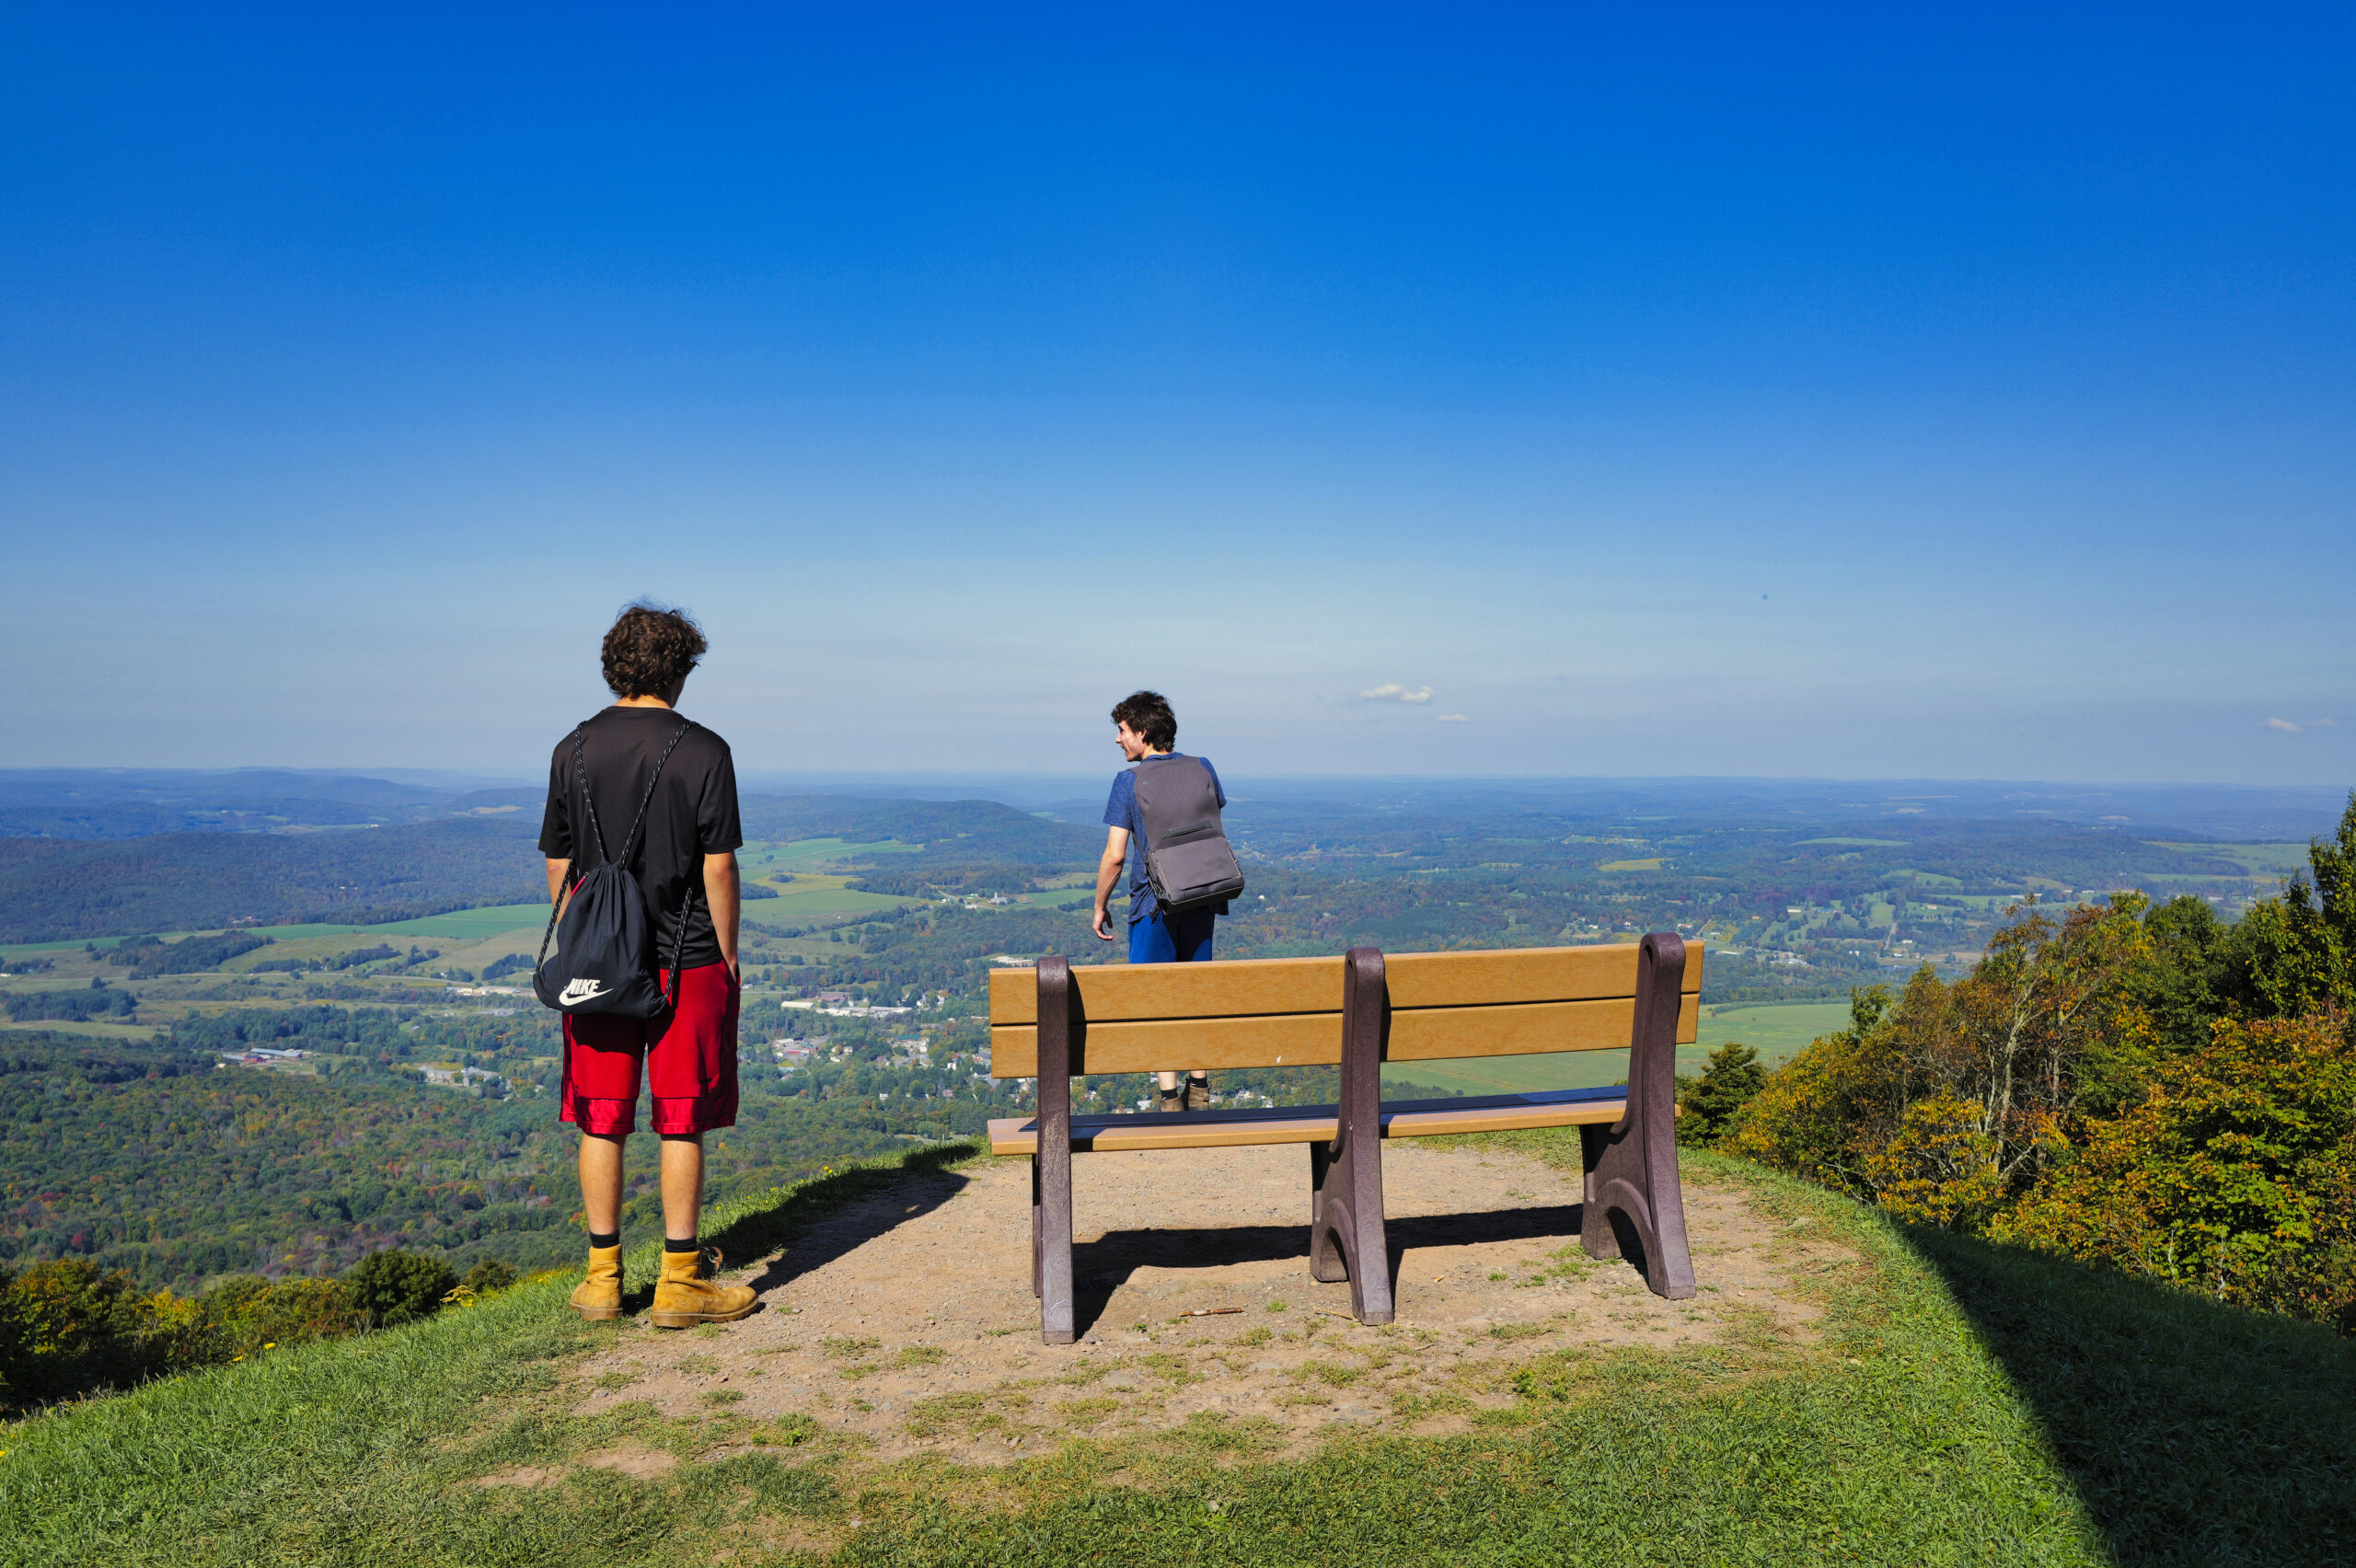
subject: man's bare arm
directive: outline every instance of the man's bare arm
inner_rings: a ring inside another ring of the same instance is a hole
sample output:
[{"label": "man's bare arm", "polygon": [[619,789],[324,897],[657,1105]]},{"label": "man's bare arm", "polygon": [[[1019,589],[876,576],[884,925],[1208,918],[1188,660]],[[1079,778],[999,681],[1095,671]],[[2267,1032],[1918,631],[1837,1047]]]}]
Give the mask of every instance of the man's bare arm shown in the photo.
[{"label": "man's bare arm", "polygon": [[553,905],[561,897],[564,881],[572,862],[568,859],[549,859],[546,862],[546,866],[549,898]]},{"label": "man's bare arm", "polygon": [[1114,934],[1110,928],[1109,899],[1126,864],[1130,834],[1127,828],[1109,827],[1107,840],[1098,870],[1091,925],[1096,936],[1104,940],[1113,940]]},{"label": "man's bare arm", "polygon": [[739,975],[738,959],[741,909],[741,889],[739,867],[733,851],[704,855],[702,870],[705,892],[721,952],[732,976]]}]

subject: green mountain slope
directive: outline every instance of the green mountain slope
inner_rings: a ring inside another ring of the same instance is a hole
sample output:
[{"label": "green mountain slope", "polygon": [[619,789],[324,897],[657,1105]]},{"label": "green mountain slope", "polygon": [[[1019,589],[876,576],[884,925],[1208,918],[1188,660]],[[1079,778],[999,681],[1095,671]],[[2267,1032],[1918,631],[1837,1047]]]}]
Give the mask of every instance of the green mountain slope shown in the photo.
[{"label": "green mountain slope", "polygon": [[[2356,1497],[2356,1348],[2313,1326],[2280,1323],[2050,1258],[1903,1229],[1844,1200],[1703,1154],[1688,1159],[1701,1180],[1737,1182],[1774,1219],[1850,1255],[1821,1272],[1822,1342],[1535,1355],[1453,1435],[1377,1438],[1340,1433],[1293,1457],[1217,1414],[1159,1438],[1064,1438],[1004,1469],[877,1465],[810,1422],[756,1424],[727,1411],[668,1422],[640,1404],[583,1419],[575,1369],[585,1351],[641,1329],[572,1321],[557,1277],[410,1327],[174,1379],[16,1424],[0,1437],[0,1565],[208,1568],[214,1564],[602,1565],[675,1562],[1363,1564],[1412,1562],[2062,1564],[2345,1562]],[[785,1247],[840,1203],[874,1194],[889,1174],[863,1170],[733,1205],[706,1232],[743,1257]],[[1541,1134],[1511,1140],[1558,1163],[1576,1160],[1576,1141]],[[624,1471],[581,1462],[616,1451],[642,1457]]]},{"label": "green mountain slope", "polygon": [[454,820],[312,834],[190,833],[126,839],[0,838],[0,943],[39,942],[249,924],[274,925],[314,919],[370,923],[473,905],[525,902],[545,895],[545,874],[535,844],[537,824],[506,817]]}]

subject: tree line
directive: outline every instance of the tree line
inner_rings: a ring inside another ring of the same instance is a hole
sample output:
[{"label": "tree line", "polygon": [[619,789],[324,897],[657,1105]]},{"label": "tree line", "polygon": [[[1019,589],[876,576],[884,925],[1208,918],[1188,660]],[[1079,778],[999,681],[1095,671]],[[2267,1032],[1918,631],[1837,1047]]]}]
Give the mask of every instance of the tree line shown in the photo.
[{"label": "tree line", "polygon": [[2324,1321],[2356,1334],[2356,792],[2332,839],[2313,842],[2306,873],[2230,924],[2196,897],[2016,911],[1971,975],[1948,984],[1926,968],[1900,989],[1860,987],[1847,1029],[1819,1040],[1776,1071],[1763,1075],[1739,1050],[1724,1051],[1685,1092],[1692,1132],[1706,1142],[1873,1202],[1909,1223],[1941,1226],[2057,1251],[2264,1311]]}]

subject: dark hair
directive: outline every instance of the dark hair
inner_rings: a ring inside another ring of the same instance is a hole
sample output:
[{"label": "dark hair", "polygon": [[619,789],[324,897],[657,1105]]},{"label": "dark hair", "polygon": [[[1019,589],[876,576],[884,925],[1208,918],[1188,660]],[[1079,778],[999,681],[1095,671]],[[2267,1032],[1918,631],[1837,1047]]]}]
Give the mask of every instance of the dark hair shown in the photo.
[{"label": "dark hair", "polygon": [[1144,739],[1150,749],[1160,751],[1174,750],[1177,730],[1175,717],[1166,698],[1157,692],[1140,689],[1114,707],[1111,716],[1115,723],[1124,723]]},{"label": "dark hair", "polygon": [[642,600],[625,607],[605,638],[602,651],[604,679],[616,697],[667,696],[676,684],[684,680],[709,648],[698,624],[681,611]]}]

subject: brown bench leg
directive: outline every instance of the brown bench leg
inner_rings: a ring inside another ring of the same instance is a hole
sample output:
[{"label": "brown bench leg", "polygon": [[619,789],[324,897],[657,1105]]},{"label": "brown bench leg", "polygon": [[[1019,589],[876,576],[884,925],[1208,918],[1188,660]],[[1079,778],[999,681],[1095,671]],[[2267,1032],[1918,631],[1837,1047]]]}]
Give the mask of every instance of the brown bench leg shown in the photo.
[{"label": "brown bench leg", "polygon": [[1620,1257],[1623,1250],[1611,1218],[1616,1213],[1631,1227],[1641,1243],[1646,1280],[1653,1293],[1670,1299],[1691,1298],[1696,1292],[1686,1237],[1675,1141],[1675,1051],[1685,952],[1683,940],[1672,933],[1648,934],[1641,943],[1626,1110],[1613,1126],[1581,1127],[1586,1176],[1581,1241],[1586,1251],[1599,1258]]},{"label": "brown bench leg", "polygon": [[1350,1281],[1353,1314],[1365,1323],[1389,1323],[1394,1319],[1383,1207],[1380,1071],[1386,990],[1383,956],[1378,949],[1352,949],[1345,960],[1343,1061],[1336,1140],[1330,1146],[1311,1144],[1311,1271],[1314,1278],[1325,1282]]},{"label": "brown bench leg", "polygon": [[1037,964],[1037,1151],[1034,1158],[1034,1288],[1040,1300],[1043,1343],[1069,1345],[1075,1339],[1075,1319],[1072,1239],[1070,1111],[1071,979],[1068,960],[1044,956]]}]

